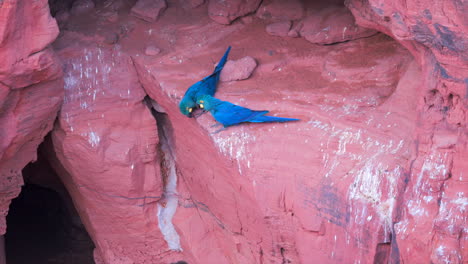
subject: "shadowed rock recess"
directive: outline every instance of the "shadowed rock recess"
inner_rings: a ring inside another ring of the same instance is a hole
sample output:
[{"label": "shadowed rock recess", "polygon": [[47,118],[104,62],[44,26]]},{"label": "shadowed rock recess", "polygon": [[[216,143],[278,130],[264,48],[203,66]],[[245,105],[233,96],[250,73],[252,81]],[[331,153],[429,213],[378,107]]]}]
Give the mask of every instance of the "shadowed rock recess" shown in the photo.
[{"label": "shadowed rock recess", "polygon": [[[466,4],[458,0],[435,1],[371,0],[322,1],[242,0],[38,0],[32,1],[0,0],[0,197],[0,263],[24,263],[32,260],[36,263],[156,264],[241,263],[467,263],[468,117],[468,29],[466,25]],[[210,113],[190,119],[180,113],[177,105],[189,86],[211,73],[229,44],[232,48],[215,97],[257,110],[268,109],[273,116],[300,118],[299,122],[238,125],[217,133]]]}]

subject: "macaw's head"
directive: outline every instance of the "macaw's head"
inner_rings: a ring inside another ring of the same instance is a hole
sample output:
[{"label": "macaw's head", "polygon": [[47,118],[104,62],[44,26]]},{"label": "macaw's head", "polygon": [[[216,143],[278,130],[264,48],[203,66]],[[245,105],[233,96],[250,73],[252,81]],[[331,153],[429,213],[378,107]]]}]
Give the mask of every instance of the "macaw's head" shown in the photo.
[{"label": "macaw's head", "polygon": [[187,97],[184,97],[181,101],[179,105],[180,112],[186,116],[190,118],[192,115],[193,109],[194,111],[196,107],[196,103],[194,101]]},{"label": "macaw's head", "polygon": [[197,101],[197,105],[200,106],[198,107],[204,110],[209,111],[214,108],[214,103],[216,99],[209,95],[204,95],[200,97],[199,97]]}]

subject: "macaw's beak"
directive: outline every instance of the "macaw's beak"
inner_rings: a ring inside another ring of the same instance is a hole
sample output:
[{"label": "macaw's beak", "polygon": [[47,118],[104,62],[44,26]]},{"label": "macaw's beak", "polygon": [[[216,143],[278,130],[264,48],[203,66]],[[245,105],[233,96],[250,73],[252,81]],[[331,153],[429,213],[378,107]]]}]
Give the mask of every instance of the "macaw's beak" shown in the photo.
[{"label": "macaw's beak", "polygon": [[187,117],[191,118],[193,113],[191,112],[193,112],[193,108],[187,108],[188,114],[187,112]]}]

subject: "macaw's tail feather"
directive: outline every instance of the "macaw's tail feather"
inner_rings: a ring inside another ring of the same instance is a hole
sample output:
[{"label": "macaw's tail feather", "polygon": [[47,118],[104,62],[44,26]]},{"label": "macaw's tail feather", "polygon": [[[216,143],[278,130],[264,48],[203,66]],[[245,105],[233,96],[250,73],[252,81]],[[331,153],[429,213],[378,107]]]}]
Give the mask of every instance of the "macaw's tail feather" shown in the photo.
[{"label": "macaw's tail feather", "polygon": [[260,122],[258,123],[265,122],[284,122],[295,121],[299,121],[300,119],[291,118],[287,118],[271,116],[265,116],[261,115],[263,116],[259,116],[254,119],[249,121],[250,122]]},{"label": "macaw's tail feather", "polygon": [[229,46],[226,51],[225,53],[217,65],[213,73],[215,74],[216,73],[220,72],[223,68],[227,60],[227,58],[231,49],[231,46]]},{"label": "macaw's tail feather", "polygon": [[215,68],[215,69],[212,73],[201,80],[205,88],[205,91],[201,94],[207,94],[212,96],[215,94],[216,90],[216,86],[219,80],[221,71],[226,63],[229,52],[230,52],[231,46],[229,46],[225,53]]}]

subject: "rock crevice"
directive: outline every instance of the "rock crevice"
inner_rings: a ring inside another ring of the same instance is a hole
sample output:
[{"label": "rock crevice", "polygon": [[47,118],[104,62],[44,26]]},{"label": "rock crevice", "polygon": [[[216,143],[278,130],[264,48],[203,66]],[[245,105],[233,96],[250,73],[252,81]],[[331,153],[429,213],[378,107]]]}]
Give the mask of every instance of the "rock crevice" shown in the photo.
[{"label": "rock crevice", "polygon": [[175,147],[173,135],[173,129],[169,119],[163,108],[157,104],[158,103],[147,96],[145,99],[147,105],[156,121],[156,124],[158,128],[159,141],[158,150],[160,163],[162,182],[164,186],[163,199],[158,205],[158,225],[170,249],[173,250],[182,251],[180,243],[180,238],[172,222],[172,218],[173,218],[178,206],[177,179],[176,158]]},{"label": "rock crevice", "polygon": [[[458,1],[450,0],[429,7],[418,1],[355,0],[323,2],[266,0],[262,1],[169,1],[157,1],[157,6],[144,10],[150,1],[138,0],[138,18],[131,14],[133,3],[117,0],[95,4],[91,1],[52,2],[65,8],[52,8],[61,27],[59,38],[56,21],[49,14],[46,0],[35,1],[30,5],[12,0],[12,9],[0,9],[0,22],[0,54],[7,56],[0,64],[0,184],[0,212],[5,215],[11,199],[17,195],[23,182],[21,169],[36,158],[37,146],[51,129],[48,158],[70,194],[84,225],[95,243],[94,257],[97,264],[172,263],[183,259],[189,263],[328,263],[358,262],[363,263],[463,263],[466,259],[466,210],[467,104],[465,48],[466,36]],[[217,97],[249,108],[270,110],[272,115],[301,118],[300,122],[277,124],[242,124],[211,135],[214,119],[208,114],[189,119],[180,114],[177,105],[187,88],[213,71],[214,64],[229,45],[233,47],[229,58],[235,62],[249,57],[251,66],[241,78],[232,74],[245,70],[233,62],[218,86]],[[5,225],[0,218],[0,233],[4,233]],[[14,40],[25,42],[14,52],[17,44]]]}]

